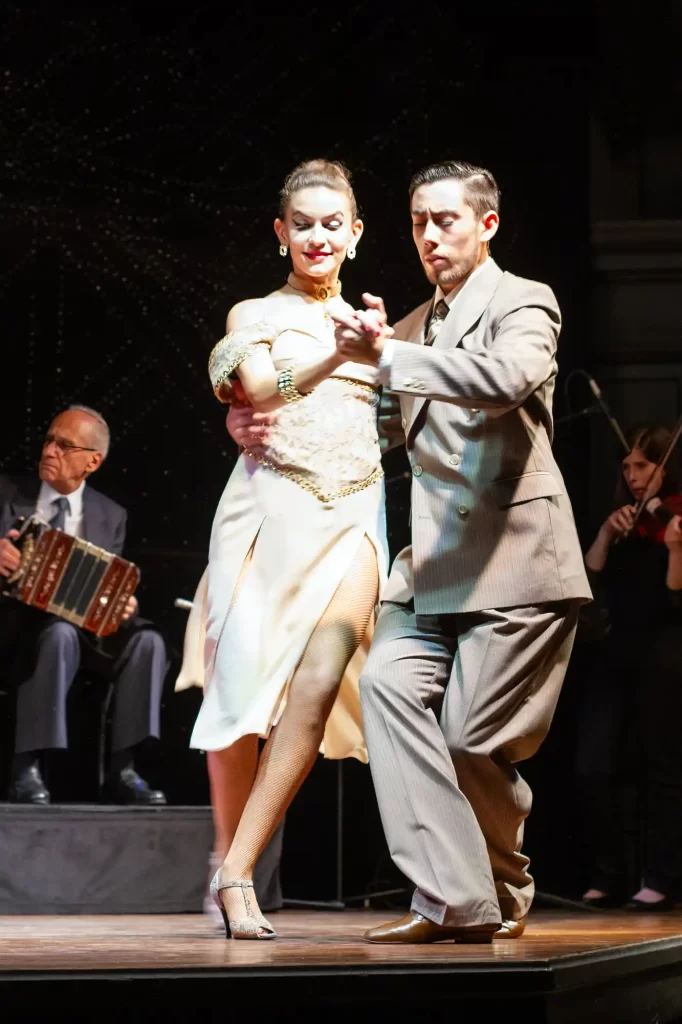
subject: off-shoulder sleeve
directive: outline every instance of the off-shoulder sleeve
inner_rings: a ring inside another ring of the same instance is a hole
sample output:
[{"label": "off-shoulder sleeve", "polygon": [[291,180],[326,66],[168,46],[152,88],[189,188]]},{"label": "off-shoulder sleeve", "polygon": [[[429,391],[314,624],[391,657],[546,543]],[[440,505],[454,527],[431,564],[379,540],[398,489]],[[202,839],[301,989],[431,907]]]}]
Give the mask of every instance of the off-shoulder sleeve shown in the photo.
[{"label": "off-shoulder sleeve", "polygon": [[238,328],[232,331],[219,341],[210,354],[208,365],[208,371],[215,396],[223,403],[232,402],[234,395],[232,384],[237,367],[260,346],[271,347],[277,333],[275,328],[263,320],[254,324]]}]

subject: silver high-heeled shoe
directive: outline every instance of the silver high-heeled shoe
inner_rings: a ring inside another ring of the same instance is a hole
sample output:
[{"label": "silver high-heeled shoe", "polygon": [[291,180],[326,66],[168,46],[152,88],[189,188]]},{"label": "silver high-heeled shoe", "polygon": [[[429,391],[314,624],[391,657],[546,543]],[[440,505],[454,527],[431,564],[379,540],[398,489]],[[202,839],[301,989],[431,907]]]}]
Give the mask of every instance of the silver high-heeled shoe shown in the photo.
[{"label": "silver high-heeled shoe", "polygon": [[[226,938],[263,940],[276,938],[276,933],[270,924],[260,912],[255,913],[251,904],[250,893],[254,887],[253,880],[222,880],[220,868],[211,882],[210,889],[213,900],[221,912],[226,932]],[[221,891],[228,888],[241,888],[247,916],[234,920],[230,920],[225,909],[221,896]]]}]

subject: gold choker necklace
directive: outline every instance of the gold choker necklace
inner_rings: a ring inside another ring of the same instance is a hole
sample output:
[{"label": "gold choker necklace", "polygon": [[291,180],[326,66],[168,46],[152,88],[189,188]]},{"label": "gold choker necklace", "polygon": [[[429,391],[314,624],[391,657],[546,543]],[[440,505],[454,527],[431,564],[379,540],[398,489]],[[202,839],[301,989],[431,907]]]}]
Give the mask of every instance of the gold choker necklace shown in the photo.
[{"label": "gold choker necklace", "polygon": [[298,278],[294,273],[291,273],[287,280],[288,285],[293,289],[310,295],[319,302],[325,302],[341,293],[341,283],[337,280],[332,286],[319,285],[309,279]]}]

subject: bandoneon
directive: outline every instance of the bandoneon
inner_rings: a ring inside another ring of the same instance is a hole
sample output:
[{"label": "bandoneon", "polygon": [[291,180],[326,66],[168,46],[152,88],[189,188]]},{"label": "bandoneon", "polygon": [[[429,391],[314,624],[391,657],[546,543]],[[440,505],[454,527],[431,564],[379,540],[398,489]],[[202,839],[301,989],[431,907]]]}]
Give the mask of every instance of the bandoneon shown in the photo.
[{"label": "bandoneon", "polygon": [[20,566],[7,578],[3,593],[26,604],[57,616],[101,637],[114,633],[120,625],[127,603],[139,584],[140,571],[134,564],[88,542],[47,526],[34,516],[22,525],[19,538],[14,542],[21,552]]}]

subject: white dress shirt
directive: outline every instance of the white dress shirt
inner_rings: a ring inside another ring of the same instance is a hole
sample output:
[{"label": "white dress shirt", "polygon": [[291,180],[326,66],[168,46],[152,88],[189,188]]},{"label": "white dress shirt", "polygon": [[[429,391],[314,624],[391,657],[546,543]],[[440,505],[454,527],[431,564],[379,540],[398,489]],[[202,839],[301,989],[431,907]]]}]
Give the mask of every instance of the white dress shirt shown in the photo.
[{"label": "white dress shirt", "polygon": [[[486,264],[489,256],[471,273],[462,287],[458,291],[453,290],[445,296],[441,288],[437,286],[431,309],[435,309],[437,303],[443,299],[451,310],[459,297],[481,271]],[[393,338],[388,338],[384,343],[384,347],[378,365],[380,381],[384,384],[388,384],[388,371],[391,365],[395,346]]]},{"label": "white dress shirt", "polygon": [[70,536],[83,537],[83,495],[85,487],[85,481],[74,491],[67,495],[63,495],[54,489],[49,483],[42,481],[37,503],[36,510],[41,519],[47,523],[56,515],[57,507],[52,503],[57,499],[65,497],[70,504],[66,514],[64,531]]}]

